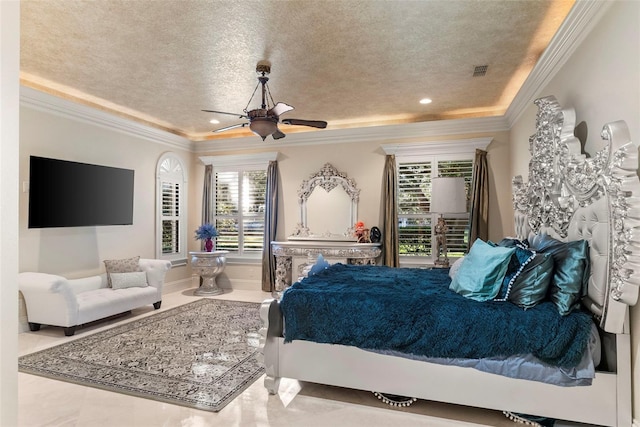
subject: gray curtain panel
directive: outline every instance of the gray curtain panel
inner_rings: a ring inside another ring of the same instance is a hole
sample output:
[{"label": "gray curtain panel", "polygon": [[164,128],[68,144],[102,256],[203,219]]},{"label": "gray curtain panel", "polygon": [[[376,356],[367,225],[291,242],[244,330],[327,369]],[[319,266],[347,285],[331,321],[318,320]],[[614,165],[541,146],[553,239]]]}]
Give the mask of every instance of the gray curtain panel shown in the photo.
[{"label": "gray curtain panel", "polygon": [[[213,204],[213,178],[212,180],[213,172],[213,165],[206,165],[205,169],[203,190],[202,205],[202,224],[209,223],[213,223],[214,219]],[[204,239],[201,243],[201,250],[204,250]]]},{"label": "gray curtain panel", "polygon": [[477,149],[475,153],[471,193],[470,227],[468,247],[467,251],[476,239],[479,238],[485,241],[488,239],[488,206],[489,200],[487,156],[487,152],[483,150]]},{"label": "gray curtain panel", "polygon": [[399,267],[398,219],[397,196],[397,179],[395,155],[386,155],[383,181],[383,203],[384,207],[383,218],[383,228],[382,232],[383,236],[383,245],[382,249],[383,253],[383,264],[392,267]]},{"label": "gray curtain panel", "polygon": [[267,171],[267,178],[265,200],[265,213],[264,234],[262,260],[262,290],[266,292],[272,292],[275,288],[275,274],[276,270],[275,259],[272,253],[270,242],[276,239],[277,225],[278,197],[278,165],[277,161],[270,161]]}]

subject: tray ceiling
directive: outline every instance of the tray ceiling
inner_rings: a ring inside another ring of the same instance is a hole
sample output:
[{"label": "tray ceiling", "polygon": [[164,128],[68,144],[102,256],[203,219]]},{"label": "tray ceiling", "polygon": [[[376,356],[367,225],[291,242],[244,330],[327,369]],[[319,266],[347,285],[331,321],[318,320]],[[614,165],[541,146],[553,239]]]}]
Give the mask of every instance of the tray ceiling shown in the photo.
[{"label": "tray ceiling", "polygon": [[[575,1],[471,1],[306,0],[302,1],[116,0],[91,1],[73,0],[22,0],[21,5],[21,84],[123,116],[197,141],[251,135],[247,128],[212,134],[213,129],[247,121],[236,117],[201,112],[205,109],[242,113],[257,84],[255,67],[259,60],[268,60],[272,65],[269,86],[275,102],[285,102],[296,108],[280,117],[328,121],[328,129],[383,125],[459,118],[503,115]],[[316,129],[281,125],[284,133]],[[485,76],[473,77],[477,66],[488,66]],[[260,97],[257,93],[248,109],[256,108]],[[432,104],[419,104],[421,98],[432,98]],[[215,118],[220,124],[208,123]]]}]

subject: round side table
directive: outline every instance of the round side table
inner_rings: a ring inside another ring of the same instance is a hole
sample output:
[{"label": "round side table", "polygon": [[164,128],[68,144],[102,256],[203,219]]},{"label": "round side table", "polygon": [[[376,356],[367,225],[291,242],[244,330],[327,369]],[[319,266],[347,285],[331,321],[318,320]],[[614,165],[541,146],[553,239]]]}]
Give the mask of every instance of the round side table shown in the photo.
[{"label": "round side table", "polygon": [[191,261],[193,272],[199,275],[202,279],[202,283],[199,288],[194,291],[194,295],[199,296],[210,296],[222,294],[224,291],[216,284],[216,276],[223,272],[226,264],[226,255],[230,252],[223,250],[208,252],[188,252],[191,256]]}]

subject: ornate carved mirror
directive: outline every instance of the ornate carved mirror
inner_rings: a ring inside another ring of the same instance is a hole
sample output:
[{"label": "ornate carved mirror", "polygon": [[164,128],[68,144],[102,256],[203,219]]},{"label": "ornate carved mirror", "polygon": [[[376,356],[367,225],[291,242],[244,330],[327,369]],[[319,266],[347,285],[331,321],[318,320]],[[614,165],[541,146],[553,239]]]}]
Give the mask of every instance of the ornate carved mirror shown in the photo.
[{"label": "ornate carved mirror", "polygon": [[360,190],[356,186],[355,182],[330,164],[326,163],[321,170],[311,175],[308,180],[304,180],[298,191],[298,200],[300,208],[300,221],[289,240],[357,240],[353,235],[353,227],[357,220],[357,208]]}]

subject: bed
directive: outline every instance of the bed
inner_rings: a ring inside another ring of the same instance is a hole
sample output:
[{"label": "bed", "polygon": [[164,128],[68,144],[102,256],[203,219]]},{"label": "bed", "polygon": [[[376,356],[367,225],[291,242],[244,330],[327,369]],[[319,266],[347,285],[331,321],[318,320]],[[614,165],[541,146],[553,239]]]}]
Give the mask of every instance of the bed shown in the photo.
[{"label": "bed", "polygon": [[[574,137],[575,113],[572,109],[563,109],[553,96],[537,99],[536,133],[530,137],[531,157],[528,182],[517,176],[512,180],[516,230],[514,241],[534,241],[541,236],[552,236],[569,244],[585,241],[588,246],[588,275],[580,292],[578,313],[584,314],[595,327],[601,361],[592,378],[586,383],[561,386],[547,382],[497,374],[467,367],[463,362],[476,359],[465,354],[457,365],[446,363],[455,356],[447,352],[443,358],[411,357],[397,352],[357,347],[358,343],[334,344],[328,339],[318,342],[290,337],[297,326],[293,316],[285,322],[282,311],[289,312],[285,293],[283,300],[269,299],[262,304],[261,348],[266,369],[265,386],[270,394],[277,394],[280,378],[285,377],[311,382],[423,399],[606,426],[630,426],[632,421],[631,378],[631,348],[629,328],[629,307],[637,302],[640,276],[640,183],[637,176],[638,162],[638,145],[632,142],[626,124],[621,121],[605,124],[602,134],[606,146],[590,159],[582,153],[581,143]],[[308,327],[322,320],[322,310],[309,312],[313,317]],[[292,290],[312,281],[311,277],[293,285]],[[313,310],[324,304],[310,301]],[[530,309],[517,308],[525,313],[536,311],[537,307]],[[494,300],[482,304],[497,305]]]}]

